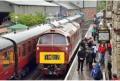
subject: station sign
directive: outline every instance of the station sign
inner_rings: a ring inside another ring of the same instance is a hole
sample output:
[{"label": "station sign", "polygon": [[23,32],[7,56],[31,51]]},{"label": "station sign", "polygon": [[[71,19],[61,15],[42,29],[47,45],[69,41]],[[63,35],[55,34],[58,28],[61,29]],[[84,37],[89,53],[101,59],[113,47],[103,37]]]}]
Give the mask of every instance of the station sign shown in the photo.
[{"label": "station sign", "polygon": [[98,41],[101,42],[106,42],[106,43],[110,41],[110,33],[109,29],[99,29],[98,32]]}]

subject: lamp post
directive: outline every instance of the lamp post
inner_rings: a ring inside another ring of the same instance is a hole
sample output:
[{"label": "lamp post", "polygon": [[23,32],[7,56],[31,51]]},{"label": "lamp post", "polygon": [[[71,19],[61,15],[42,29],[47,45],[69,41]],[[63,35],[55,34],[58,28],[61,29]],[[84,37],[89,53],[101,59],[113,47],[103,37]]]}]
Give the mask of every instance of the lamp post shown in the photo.
[{"label": "lamp post", "polygon": [[16,14],[15,18],[15,22],[17,25],[17,21],[18,17]]},{"label": "lamp post", "polygon": [[[16,14],[15,19],[15,24],[17,24],[17,22],[18,16]],[[16,32],[16,31],[14,27],[13,30],[15,34]]]}]

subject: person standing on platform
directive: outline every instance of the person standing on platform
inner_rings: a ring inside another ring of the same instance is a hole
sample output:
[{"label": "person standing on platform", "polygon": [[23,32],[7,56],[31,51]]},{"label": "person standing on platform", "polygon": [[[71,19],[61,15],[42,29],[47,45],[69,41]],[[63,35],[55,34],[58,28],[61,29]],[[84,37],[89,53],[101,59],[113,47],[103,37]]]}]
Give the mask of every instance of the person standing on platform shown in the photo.
[{"label": "person standing on platform", "polygon": [[95,41],[96,34],[96,30],[94,26],[93,27],[91,31],[92,32],[92,36],[94,39]]},{"label": "person standing on platform", "polygon": [[93,57],[93,61],[96,62],[96,61],[95,57],[96,59],[97,49],[96,44],[93,44],[92,48],[93,52],[92,53]]},{"label": "person standing on platform", "polygon": [[112,73],[111,68],[112,70],[112,65],[110,61],[109,60],[107,66],[108,70],[109,80],[113,79],[112,78]]},{"label": "person standing on platform", "polygon": [[100,44],[98,48],[98,51],[100,55],[99,62],[102,64],[104,64],[104,58],[106,50],[106,48],[104,44]]},{"label": "person standing on platform", "polygon": [[93,58],[92,48],[89,48],[89,52],[88,53],[87,58],[89,65],[89,69],[91,72],[92,68]]},{"label": "person standing on platform", "polygon": [[80,46],[83,47],[85,50],[86,47],[85,42],[86,44],[86,39],[82,39],[81,43],[80,41],[80,45],[79,48]]},{"label": "person standing on platform", "polygon": [[90,37],[87,43],[89,48],[91,48],[93,45],[93,41],[92,37]]},{"label": "person standing on platform", "polygon": [[112,47],[111,43],[108,43],[107,45],[107,49],[109,53],[110,57],[112,54]]},{"label": "person standing on platform", "polygon": [[77,56],[78,54],[78,66],[77,71],[79,71],[81,65],[81,71],[83,71],[83,66],[86,55],[85,52],[85,48],[83,47],[80,48],[82,49],[79,49]]},{"label": "person standing on platform", "polygon": [[117,74],[113,74],[112,76],[112,80],[118,80]]}]

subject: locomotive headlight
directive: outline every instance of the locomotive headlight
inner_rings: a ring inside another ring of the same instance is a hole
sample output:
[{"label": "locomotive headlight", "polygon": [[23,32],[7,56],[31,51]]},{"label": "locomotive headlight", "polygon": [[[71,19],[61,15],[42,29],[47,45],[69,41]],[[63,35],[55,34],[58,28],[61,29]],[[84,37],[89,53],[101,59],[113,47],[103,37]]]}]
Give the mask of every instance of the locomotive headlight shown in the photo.
[{"label": "locomotive headlight", "polygon": [[37,50],[39,50],[39,47],[37,47]]},{"label": "locomotive headlight", "polygon": [[68,47],[64,48],[67,50],[68,50]]}]

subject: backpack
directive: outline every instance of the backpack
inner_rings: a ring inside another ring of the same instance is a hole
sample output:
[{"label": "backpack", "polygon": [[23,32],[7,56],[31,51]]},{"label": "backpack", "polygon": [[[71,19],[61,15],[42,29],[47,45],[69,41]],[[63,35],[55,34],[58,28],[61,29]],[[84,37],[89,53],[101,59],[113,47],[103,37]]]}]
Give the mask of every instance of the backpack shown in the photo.
[{"label": "backpack", "polygon": [[92,70],[92,74],[91,75],[95,80],[98,79],[99,75],[99,71],[101,71],[97,68],[95,68]]}]

